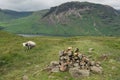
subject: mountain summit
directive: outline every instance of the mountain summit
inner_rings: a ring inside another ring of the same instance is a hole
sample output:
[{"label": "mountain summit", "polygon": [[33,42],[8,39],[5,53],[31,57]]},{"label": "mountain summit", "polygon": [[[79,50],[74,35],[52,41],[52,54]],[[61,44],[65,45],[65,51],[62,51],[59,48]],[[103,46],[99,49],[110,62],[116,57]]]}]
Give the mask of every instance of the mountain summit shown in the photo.
[{"label": "mountain summit", "polygon": [[[118,12],[116,10],[111,7],[107,5],[96,4],[87,2],[69,2],[62,4],[58,6],[52,7],[49,11],[49,12],[44,15],[46,16],[50,14],[55,13],[57,15],[63,12],[71,11],[72,10],[79,10],[79,13],[87,11],[97,10],[101,11],[106,12],[110,14],[110,13],[115,11]],[[77,11],[75,11],[75,12],[76,12]],[[107,12],[107,11],[108,11],[109,12]]]},{"label": "mountain summit", "polygon": [[118,11],[107,5],[95,4],[87,2],[69,2],[62,4],[59,6],[53,7],[49,10],[50,11],[46,13],[43,17],[43,18],[47,18],[49,22],[50,20],[51,22],[52,23],[57,22],[66,23],[68,21],[69,24],[70,18],[68,17],[72,16],[77,18],[81,18],[81,20],[83,16],[84,18],[84,15],[94,16],[94,15],[98,16],[102,18],[107,18],[107,17],[111,18],[119,15]]},{"label": "mountain summit", "polygon": [[50,8],[50,10],[43,10],[35,12],[33,12],[30,16],[20,19],[18,19],[7,24],[8,25],[2,25],[6,27],[5,30],[16,33],[38,34],[51,35],[56,35],[69,36],[86,35],[90,35],[94,36],[98,35],[113,36],[118,36],[120,35],[119,31],[120,33],[120,12],[111,7],[107,5],[96,4],[87,2],[66,2],[68,3],[61,4],[61,5]]}]

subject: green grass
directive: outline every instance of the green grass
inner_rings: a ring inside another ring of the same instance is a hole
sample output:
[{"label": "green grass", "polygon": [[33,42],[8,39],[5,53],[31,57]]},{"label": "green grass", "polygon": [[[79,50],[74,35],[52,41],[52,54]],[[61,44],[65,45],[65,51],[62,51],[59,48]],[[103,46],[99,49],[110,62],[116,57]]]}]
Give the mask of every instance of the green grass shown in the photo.
[{"label": "green grass", "polygon": [[[74,48],[78,47],[83,54],[92,56],[92,59],[94,59],[97,61],[101,61],[102,65],[104,71],[102,75],[95,74],[91,74],[90,77],[84,78],[81,80],[119,80],[120,78],[119,73],[120,75],[120,53],[120,38],[118,37],[81,37],[63,37],[23,37],[17,36],[13,34],[8,33],[1,31],[0,32],[0,80],[21,80],[23,75],[27,75],[29,78],[29,80],[65,80],[65,77],[68,77],[68,80],[75,80],[75,79],[71,77],[71,75],[67,72],[62,72],[49,74],[49,73],[45,71],[40,71],[48,65],[51,61],[58,60],[58,52],[65,49],[69,46],[71,46]],[[28,51],[24,48],[23,49],[22,43],[29,40],[31,40],[36,42],[37,46],[34,48]],[[99,57],[103,54],[109,54],[108,59],[109,60],[100,60]],[[93,48],[95,49],[92,55],[87,52],[89,48]],[[49,76],[54,76],[53,78],[49,78]],[[111,68],[114,67],[114,69]]]}]

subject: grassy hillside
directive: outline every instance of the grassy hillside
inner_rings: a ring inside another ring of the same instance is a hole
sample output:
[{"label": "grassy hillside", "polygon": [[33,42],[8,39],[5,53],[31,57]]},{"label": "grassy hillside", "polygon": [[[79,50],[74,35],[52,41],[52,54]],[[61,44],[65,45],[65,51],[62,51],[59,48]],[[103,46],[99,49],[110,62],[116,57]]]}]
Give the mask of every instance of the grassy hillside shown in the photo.
[{"label": "grassy hillside", "polygon": [[0,9],[0,22],[10,21],[11,20],[20,18],[28,16],[32,14],[32,12],[20,12],[9,10]]},{"label": "grassy hillside", "polygon": [[[55,73],[49,74],[48,72],[42,71],[40,70],[42,69],[52,61],[57,60],[58,60],[58,52],[61,50],[65,49],[69,46],[71,46],[74,48],[78,47],[83,54],[92,56],[92,59],[94,59],[97,61],[101,61],[104,72],[100,75],[96,74],[91,74],[90,77],[83,78],[82,80],[119,80],[120,78],[119,74],[120,74],[120,50],[120,38],[118,37],[66,37],[68,38],[62,37],[22,37],[18,36],[8,33],[1,31],[0,32],[0,80],[21,80],[23,76],[24,75],[28,76],[30,80],[65,80],[65,77],[68,77],[68,80],[74,80],[69,73],[65,72]],[[22,43],[28,40],[31,40],[36,42],[37,44],[38,45],[34,48],[28,51],[24,48],[23,49]],[[102,60],[99,58],[102,54],[106,54],[109,55],[107,60]],[[95,49],[93,53],[94,54],[88,54],[88,52],[87,52],[89,48],[93,48]],[[50,76],[53,76],[53,78],[50,78]]]},{"label": "grassy hillside", "polygon": [[40,27],[38,26],[42,23],[40,23],[40,19],[47,11],[48,10],[43,10],[41,11],[37,11],[32,14],[32,15],[18,19],[10,21],[5,22],[1,22],[0,25],[1,27],[5,28],[5,30],[10,32],[17,33],[24,33],[22,34],[30,33],[28,34],[38,33],[40,31],[46,31]]}]

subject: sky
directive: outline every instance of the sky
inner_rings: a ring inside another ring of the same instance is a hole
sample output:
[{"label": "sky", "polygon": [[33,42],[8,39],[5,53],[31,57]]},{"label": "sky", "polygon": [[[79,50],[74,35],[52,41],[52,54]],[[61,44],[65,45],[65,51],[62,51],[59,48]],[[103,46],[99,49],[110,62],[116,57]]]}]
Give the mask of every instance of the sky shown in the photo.
[{"label": "sky", "polygon": [[7,9],[19,11],[33,11],[45,9],[49,9],[50,7],[57,6],[63,3],[67,2],[76,1],[85,2],[85,1],[89,2],[102,4],[111,6],[116,9],[120,9],[120,0],[0,0],[0,8],[3,9]]}]

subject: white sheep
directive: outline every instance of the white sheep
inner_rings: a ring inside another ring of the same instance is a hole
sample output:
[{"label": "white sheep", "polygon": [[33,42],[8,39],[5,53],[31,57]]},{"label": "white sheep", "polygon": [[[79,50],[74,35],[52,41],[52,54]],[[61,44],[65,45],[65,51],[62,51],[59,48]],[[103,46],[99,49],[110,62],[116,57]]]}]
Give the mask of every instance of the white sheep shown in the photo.
[{"label": "white sheep", "polygon": [[26,49],[31,49],[36,46],[36,43],[32,41],[28,41],[22,44],[24,45],[23,46],[28,48]]}]

